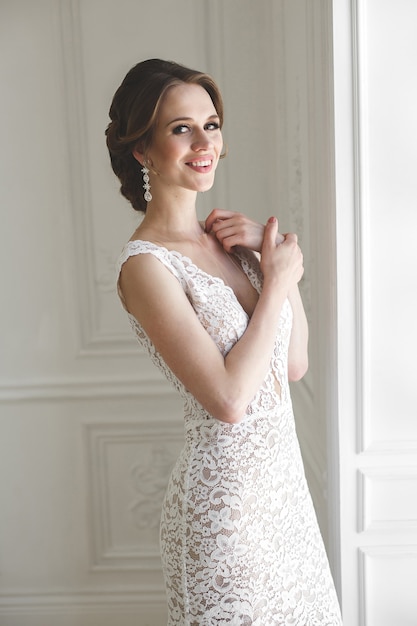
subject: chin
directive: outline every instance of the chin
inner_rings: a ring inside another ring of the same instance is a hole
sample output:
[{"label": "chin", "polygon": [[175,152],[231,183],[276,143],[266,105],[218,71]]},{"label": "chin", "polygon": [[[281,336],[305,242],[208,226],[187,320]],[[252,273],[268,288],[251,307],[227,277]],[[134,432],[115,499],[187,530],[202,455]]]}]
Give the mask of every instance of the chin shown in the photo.
[{"label": "chin", "polygon": [[213,187],[214,183],[214,179],[209,182],[204,184],[198,187],[197,191],[202,193],[206,191],[208,191]]}]

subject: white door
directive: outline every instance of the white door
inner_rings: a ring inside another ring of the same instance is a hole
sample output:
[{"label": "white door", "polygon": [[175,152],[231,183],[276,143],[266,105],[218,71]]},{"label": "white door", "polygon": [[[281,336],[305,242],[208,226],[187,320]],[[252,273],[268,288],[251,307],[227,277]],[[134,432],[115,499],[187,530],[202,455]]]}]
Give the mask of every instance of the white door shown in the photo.
[{"label": "white door", "polygon": [[415,626],[417,622],[417,388],[416,384],[417,320],[417,250],[415,234],[417,230],[417,82],[414,69],[417,57],[417,4],[411,0],[337,0],[333,2],[334,20],[334,55],[337,243],[338,365],[337,375],[340,466],[341,533],[341,582],[344,619],[347,626]]}]

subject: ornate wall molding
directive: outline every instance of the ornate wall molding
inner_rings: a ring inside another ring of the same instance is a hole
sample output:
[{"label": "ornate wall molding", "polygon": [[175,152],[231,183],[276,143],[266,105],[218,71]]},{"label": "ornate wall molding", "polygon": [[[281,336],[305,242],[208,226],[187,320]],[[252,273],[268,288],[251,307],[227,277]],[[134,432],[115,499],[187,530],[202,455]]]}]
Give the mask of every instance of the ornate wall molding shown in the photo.
[{"label": "ornate wall molding", "polygon": [[89,424],[85,425],[85,444],[89,471],[89,492],[92,497],[90,535],[92,560],[91,571],[98,572],[108,570],[121,571],[126,570],[149,571],[160,570],[159,539],[159,522],[162,503],[170,473],[184,442],[182,426],[175,427],[166,419],[158,422]]},{"label": "ornate wall molding", "polygon": [[[110,217],[102,207],[95,206],[95,195],[93,191],[92,161],[89,128],[93,120],[89,119],[87,87],[91,78],[87,74],[88,61],[85,57],[85,33],[86,25],[82,23],[82,5],[79,0],[60,0],[61,30],[63,58],[63,81],[65,93],[69,168],[70,200],[73,234],[73,251],[74,289],[77,299],[79,346],[78,357],[103,356],[127,356],[141,351],[133,337],[116,293],[117,270],[116,263],[119,252],[117,248],[117,233],[123,243],[133,229],[134,219],[138,219],[125,206],[125,202],[115,193],[113,203],[122,205],[125,210],[116,218],[116,211]],[[109,165],[107,176],[99,183],[112,191],[115,184]],[[102,234],[110,227],[115,236],[111,245],[105,242]],[[108,119],[103,115],[103,128],[101,136],[95,139],[102,141],[103,155],[105,151],[104,128]],[[102,213],[102,220],[96,217]]]},{"label": "ornate wall molding", "polygon": [[100,342],[94,330],[97,313],[93,296],[95,288],[92,236],[93,228],[91,210],[92,201],[89,175],[87,118],[85,102],[85,79],[83,69],[83,43],[79,0],[61,0],[61,30],[63,57],[65,100],[67,104],[67,132],[71,195],[70,199],[73,219],[73,258],[77,260],[76,267],[76,294],[78,298],[78,319],[80,335],[80,354],[90,351],[94,344],[97,348]]},{"label": "ornate wall molding", "polygon": [[139,377],[132,378],[124,377],[120,379],[112,377],[78,378],[65,378],[44,380],[10,381],[9,383],[0,385],[0,403],[19,402],[41,402],[55,400],[65,401],[85,399],[118,398],[141,398],[145,396],[170,396],[178,398],[178,394],[166,380],[155,370],[155,377]]}]

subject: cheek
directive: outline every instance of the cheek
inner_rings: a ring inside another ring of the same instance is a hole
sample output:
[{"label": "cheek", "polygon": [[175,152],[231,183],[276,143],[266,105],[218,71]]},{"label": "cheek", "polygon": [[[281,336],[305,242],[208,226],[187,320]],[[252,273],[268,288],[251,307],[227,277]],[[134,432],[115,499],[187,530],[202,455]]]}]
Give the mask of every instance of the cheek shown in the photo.
[{"label": "cheek", "polygon": [[159,147],[159,148],[155,153],[155,158],[161,161],[167,161],[174,160],[182,154],[181,146],[178,141],[169,141],[164,143],[164,145]]},{"label": "cheek", "polygon": [[218,150],[219,154],[223,152],[224,146],[223,138],[221,133],[220,133],[216,143]]},{"label": "cheek", "polygon": [[149,160],[152,165],[156,171],[164,170],[172,159],[170,156],[169,152],[164,149],[162,150],[154,150],[149,152]]},{"label": "cheek", "polygon": [[220,141],[218,146],[217,153],[218,161],[219,161],[221,157],[226,151],[226,147],[223,142],[224,141]]}]

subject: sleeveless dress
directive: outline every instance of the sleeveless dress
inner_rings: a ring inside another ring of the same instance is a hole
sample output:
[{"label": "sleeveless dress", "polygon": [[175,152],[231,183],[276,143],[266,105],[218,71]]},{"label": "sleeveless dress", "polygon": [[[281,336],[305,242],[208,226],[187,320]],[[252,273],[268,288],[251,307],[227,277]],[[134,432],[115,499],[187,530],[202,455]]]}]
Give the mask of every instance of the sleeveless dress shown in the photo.
[{"label": "sleeveless dress", "polygon": [[[296,433],[287,375],[287,360],[292,321],[291,305],[286,301],[283,307],[270,368],[262,385],[248,407],[245,418],[238,424],[224,423],[212,417],[190,393],[167,366],[135,318],[128,314],[135,335],[152,360],[179,392],[184,400],[185,445],[171,475],[163,505],[160,536],[169,615],[168,626],[341,626],[340,610],[326,555],[306,481]],[[201,271],[188,257],[146,241],[137,240],[126,243],[119,260],[119,270],[131,255],[152,254],[175,276],[182,286],[201,323],[225,357],[244,332],[250,320],[232,291],[221,279]],[[262,288],[262,276],[256,255],[243,248],[236,248],[235,255],[258,294]]]}]

